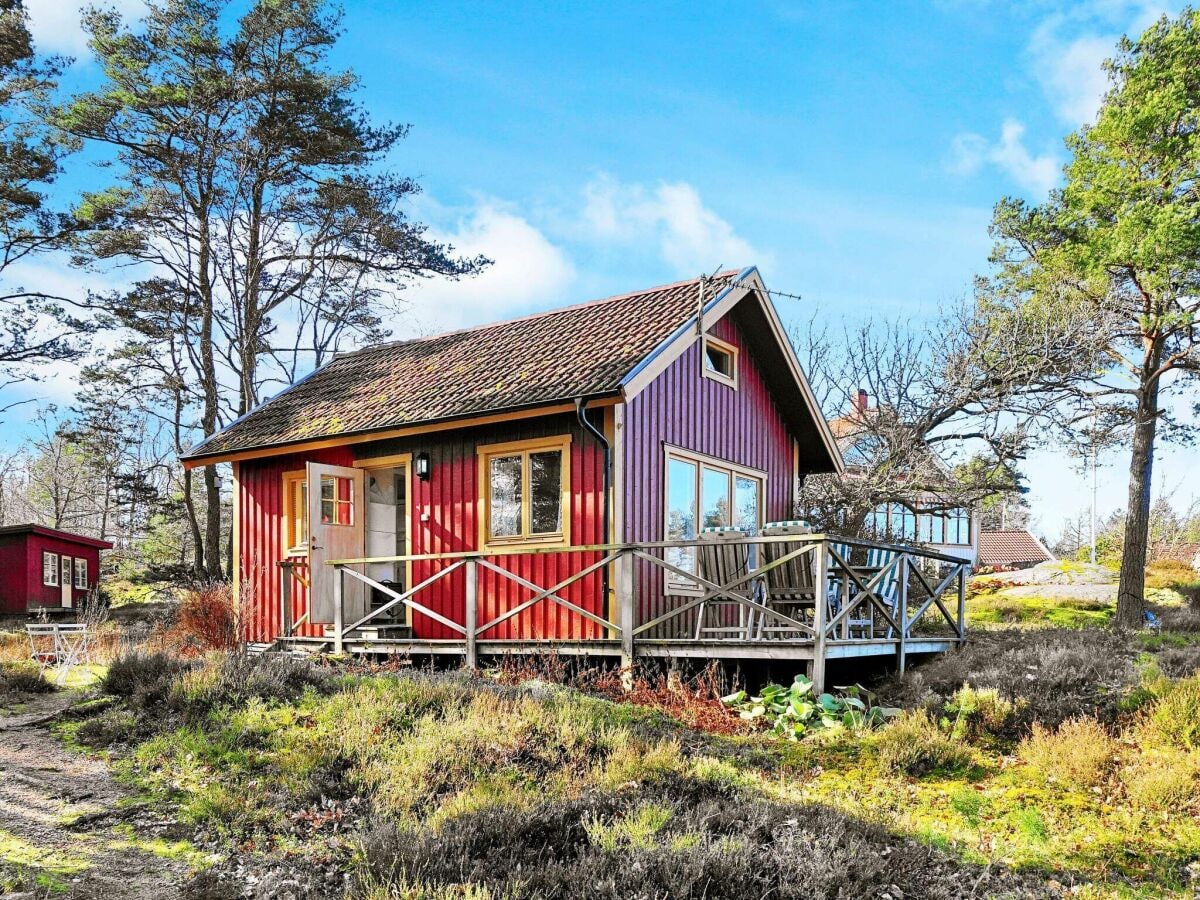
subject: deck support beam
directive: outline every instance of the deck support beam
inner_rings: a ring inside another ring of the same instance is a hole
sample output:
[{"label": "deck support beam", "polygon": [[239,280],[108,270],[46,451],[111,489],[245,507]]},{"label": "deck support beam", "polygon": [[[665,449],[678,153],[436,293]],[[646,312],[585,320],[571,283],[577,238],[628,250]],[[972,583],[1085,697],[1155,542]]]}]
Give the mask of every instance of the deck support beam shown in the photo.
[{"label": "deck support beam", "polygon": [[905,554],[900,560],[898,591],[899,623],[897,653],[897,666],[899,675],[904,676],[906,669],[906,645],[909,628],[908,611],[908,591],[909,569],[911,562]]},{"label": "deck support beam", "polygon": [[466,579],[465,588],[465,606],[464,611],[465,639],[465,666],[471,670],[476,670],[478,661],[477,654],[477,599],[478,565],[477,561],[469,558],[464,565]]},{"label": "deck support beam", "polygon": [[333,600],[333,639],[334,653],[340,655],[344,652],[344,568],[336,565],[333,586],[334,595]]},{"label": "deck support beam", "polygon": [[816,695],[824,692],[826,659],[827,622],[829,581],[828,576],[829,552],[826,542],[820,542],[815,552],[814,567],[815,583],[814,622],[815,630],[813,658],[811,669],[811,677]]},{"label": "deck support beam", "polygon": [[634,638],[635,616],[635,568],[637,561],[631,550],[620,554],[618,565],[617,594],[617,620],[620,631],[621,659],[622,679],[627,688],[632,687],[633,668],[635,661]]}]

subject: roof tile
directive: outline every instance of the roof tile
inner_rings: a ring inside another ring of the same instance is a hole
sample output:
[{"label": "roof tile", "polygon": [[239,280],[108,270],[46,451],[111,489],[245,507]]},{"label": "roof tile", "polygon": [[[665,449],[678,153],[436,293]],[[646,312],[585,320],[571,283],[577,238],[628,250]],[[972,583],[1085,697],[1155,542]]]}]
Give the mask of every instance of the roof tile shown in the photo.
[{"label": "roof tile", "polygon": [[[529,407],[615,392],[628,372],[697,313],[698,278],[522,318],[423,338],[388,343],[341,355],[194,448],[189,456],[194,458],[471,416]],[[711,283],[710,299],[736,279],[736,271],[718,274]]]}]

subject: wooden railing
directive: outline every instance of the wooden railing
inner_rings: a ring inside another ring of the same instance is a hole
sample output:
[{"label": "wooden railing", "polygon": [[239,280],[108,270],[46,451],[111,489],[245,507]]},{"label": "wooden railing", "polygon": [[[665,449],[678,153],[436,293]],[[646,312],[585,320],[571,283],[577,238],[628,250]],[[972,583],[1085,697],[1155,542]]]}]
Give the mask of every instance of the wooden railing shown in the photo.
[{"label": "wooden railing", "polygon": [[[821,684],[830,647],[841,647],[845,656],[857,645],[892,645],[902,669],[913,640],[936,638],[961,642],[965,639],[965,597],[970,561],[924,549],[821,534],[735,538],[721,542],[723,547],[750,545],[761,563],[719,582],[668,559],[669,551],[691,553],[693,561],[713,545],[700,540],[578,546],[343,559],[329,562],[335,568],[332,628],[327,634],[339,654],[364,626],[402,605],[442,626],[462,641],[466,665],[476,666],[481,637],[492,645],[520,639],[482,637],[541,603],[552,603],[594,626],[599,636],[583,640],[617,642],[623,665],[632,665],[637,643],[660,645],[737,641],[747,646],[763,644],[811,647],[813,680]],[[443,564],[439,570],[401,592],[365,575],[355,567],[388,562]],[[770,588],[772,570],[809,560],[811,603],[777,604]],[[483,572],[524,589],[530,594],[480,622],[480,585]],[[462,572],[462,620],[418,600],[418,595],[457,572]],[[575,560],[566,575],[547,588],[517,571],[520,561],[545,554]],[[351,622],[345,622],[345,579],[349,577],[389,598],[384,604]],[[607,568],[614,602],[593,604],[593,610],[563,595],[591,576],[593,585]],[[290,635],[307,616],[291,622],[291,593],[285,589],[283,598],[285,633]],[[644,615],[638,599],[659,594],[663,611]],[[723,627],[704,628],[705,614],[714,607],[726,613]],[[688,583],[685,594],[676,594],[664,586],[669,578]],[[639,595],[638,577],[657,579]],[[870,555],[883,561],[871,567],[858,558]],[[595,611],[596,607],[616,613],[610,618]],[[706,640],[704,633],[719,633],[724,636]]]}]

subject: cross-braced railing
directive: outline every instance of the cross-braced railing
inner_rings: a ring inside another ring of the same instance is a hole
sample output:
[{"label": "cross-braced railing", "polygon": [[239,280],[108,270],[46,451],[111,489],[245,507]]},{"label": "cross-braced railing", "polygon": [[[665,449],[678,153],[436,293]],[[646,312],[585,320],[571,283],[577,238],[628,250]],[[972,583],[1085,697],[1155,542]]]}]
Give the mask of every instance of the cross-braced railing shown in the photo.
[{"label": "cross-braced railing", "polygon": [[[335,568],[332,627],[326,632],[336,652],[342,652],[347,642],[362,638],[364,628],[403,607],[439,626],[461,643],[467,665],[476,665],[480,641],[494,647],[540,637],[529,632],[528,619],[541,604],[553,604],[573,625],[565,630],[582,636],[571,640],[612,644],[627,665],[632,663],[640,647],[709,643],[809,648],[815,680],[821,680],[828,655],[852,655],[855,645],[872,645],[872,652],[896,652],[901,668],[914,641],[962,642],[965,638],[965,592],[971,564],[966,560],[919,548],[818,534],[790,534],[698,540],[496,550],[335,560],[328,564]],[[367,576],[361,569],[385,561],[418,564],[431,573],[402,590]],[[347,577],[386,597],[386,603],[346,621]],[[545,641],[565,641],[563,630],[552,631]]]}]

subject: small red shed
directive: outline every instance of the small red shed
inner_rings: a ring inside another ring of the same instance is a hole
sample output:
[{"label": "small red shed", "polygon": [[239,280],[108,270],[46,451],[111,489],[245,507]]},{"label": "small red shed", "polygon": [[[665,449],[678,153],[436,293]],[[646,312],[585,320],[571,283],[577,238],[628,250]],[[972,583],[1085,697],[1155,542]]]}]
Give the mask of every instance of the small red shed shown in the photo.
[{"label": "small red shed", "polygon": [[112,543],[33,524],[0,527],[0,614],[20,614],[39,609],[67,609],[76,607],[96,585],[99,573],[100,551],[112,547]]}]

